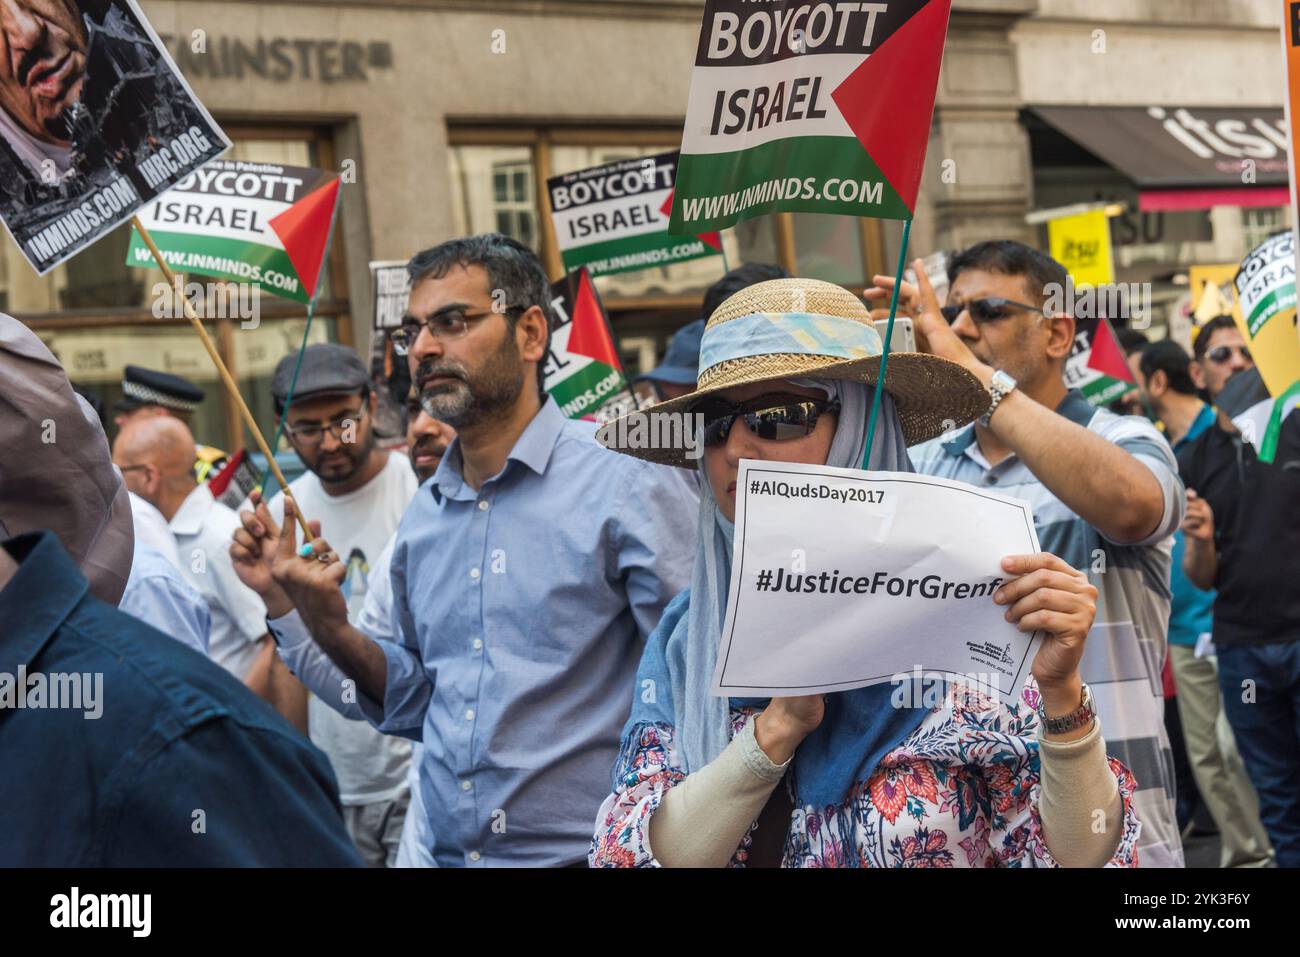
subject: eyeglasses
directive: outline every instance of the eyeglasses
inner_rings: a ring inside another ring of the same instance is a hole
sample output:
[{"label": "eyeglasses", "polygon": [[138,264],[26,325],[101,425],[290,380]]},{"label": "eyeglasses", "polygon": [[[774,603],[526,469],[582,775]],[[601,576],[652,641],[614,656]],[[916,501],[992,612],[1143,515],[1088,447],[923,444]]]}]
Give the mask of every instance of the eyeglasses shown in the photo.
[{"label": "eyeglasses", "polygon": [[436,313],[425,320],[407,316],[400,327],[389,332],[397,356],[407,356],[422,331],[426,329],[436,338],[446,340],[459,339],[468,333],[470,324],[497,314],[523,313],[529,307],[511,306],[501,310],[493,309],[483,313],[471,314],[455,308]]},{"label": "eyeglasses", "polygon": [[1252,357],[1248,347],[1244,346],[1236,346],[1222,345],[1211,350],[1206,353],[1206,357],[1213,362],[1217,364],[1228,362],[1234,350],[1239,352],[1242,358],[1247,361],[1252,361]]},{"label": "eyeglasses", "polygon": [[295,443],[304,447],[313,447],[322,443],[326,431],[330,432],[336,440],[343,442],[348,431],[353,430],[366,411],[365,405],[355,411],[347,413],[323,425],[309,425],[286,427],[285,431]]},{"label": "eyeglasses", "polygon": [[1009,317],[1012,311],[1020,310],[1047,314],[1038,307],[1000,297],[990,297],[970,301],[961,305],[945,306],[941,308],[941,313],[950,325],[954,323],[963,311],[969,311],[972,319],[977,325]]},{"label": "eyeglasses", "polygon": [[819,417],[825,413],[837,414],[840,409],[840,402],[797,396],[767,395],[737,404],[718,399],[706,399],[694,406],[691,411],[703,416],[703,445],[707,447],[720,445],[726,441],[736,417],[741,417],[754,436],[765,441],[786,441],[806,437],[814,431]]}]

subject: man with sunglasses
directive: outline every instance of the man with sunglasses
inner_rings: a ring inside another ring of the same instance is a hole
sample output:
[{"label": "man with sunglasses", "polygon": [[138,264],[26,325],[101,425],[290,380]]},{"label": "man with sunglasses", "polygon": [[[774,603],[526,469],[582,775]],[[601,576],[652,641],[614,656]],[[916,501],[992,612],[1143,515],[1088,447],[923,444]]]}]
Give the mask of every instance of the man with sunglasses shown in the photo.
[{"label": "man with sunglasses", "polygon": [[[1184,500],[1175,460],[1168,444],[1147,419],[1095,409],[1064,385],[1063,370],[1076,341],[1073,316],[1045,309],[1050,298],[1066,288],[1067,272],[1056,260],[1012,240],[979,243],[951,258],[947,303],[940,307],[919,259],[915,264],[919,288],[907,283],[900,292],[925,350],[962,364],[990,389],[990,409],[978,422],[910,450],[917,471],[964,482],[1030,501],[1042,549],[1085,571],[1098,591],[1097,616],[1082,667],[1084,681],[1113,717],[1106,737],[1112,753],[1133,771],[1139,786],[1134,799],[1143,825],[1138,851],[1141,866],[1182,866],[1183,854],[1175,817],[1172,755],[1163,720],[1162,671],[1170,606],[1170,537],[1181,522]],[[892,277],[877,276],[866,298],[887,303]]]},{"label": "man with sunglasses", "polygon": [[[355,684],[359,706],[380,730],[423,742],[419,777],[433,859],[441,866],[559,866],[585,864],[594,810],[605,796],[643,645],[668,602],[688,584],[695,547],[696,488],[684,471],[607,453],[595,440],[593,424],[566,420],[540,382],[552,319],[550,285],[536,254],[512,239],[494,234],[453,240],[419,253],[408,264],[412,285],[407,314],[392,342],[408,359],[422,409],[458,431],[431,480],[424,484],[403,517],[392,552],[393,639],[373,638],[348,623],[338,593],[342,557],[327,534],[298,548],[293,519],[287,516],[268,564],[287,601],[269,609],[277,631],[284,615],[298,615],[315,641]],[[262,508],[256,523],[266,530],[282,518]]]},{"label": "man with sunglasses", "polygon": [[1300,559],[1293,544],[1300,539],[1300,433],[1294,413],[1281,421],[1272,463],[1260,460],[1257,450],[1262,438],[1240,428],[1233,418],[1253,405],[1262,386],[1240,331],[1232,316],[1219,316],[1203,325],[1193,340],[1192,377],[1216,405],[1217,421],[1177,455],[1189,496],[1183,569],[1193,584],[1204,590],[1214,589],[1213,636],[1224,708],[1248,775],[1258,797],[1260,816],[1280,867],[1300,867],[1300,639]]},{"label": "man with sunglasses", "polygon": [[[295,380],[298,353],[286,354],[275,370],[270,389],[287,438],[308,471],[289,485],[292,496],[307,517],[318,521],[346,570],[341,589],[350,622],[358,621],[380,554],[391,539],[419,483],[406,456],[379,448],[373,428],[378,399],[365,367],[354,351],[337,343],[317,343],[304,349]],[[406,781],[411,749],[408,741],[378,732],[360,716],[347,717],[314,694],[309,697],[303,691],[310,740],[328,756],[337,778],[346,827],[363,860],[370,866],[392,866],[410,796]],[[279,494],[272,499],[273,514],[280,513]]]}]

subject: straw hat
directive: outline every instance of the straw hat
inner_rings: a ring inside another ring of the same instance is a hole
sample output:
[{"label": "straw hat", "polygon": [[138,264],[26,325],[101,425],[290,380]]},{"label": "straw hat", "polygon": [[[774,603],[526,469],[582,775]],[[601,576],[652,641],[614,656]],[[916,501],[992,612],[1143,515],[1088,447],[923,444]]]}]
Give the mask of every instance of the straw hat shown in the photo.
[{"label": "straw hat", "polygon": [[[682,441],[671,448],[647,448],[644,437],[669,434],[655,418],[688,412],[700,398],[735,386],[800,377],[839,379],[876,384],[884,345],[862,301],[840,286],[822,281],[795,278],[766,281],[741,290],[723,302],[708,320],[702,337],[697,391],[629,414],[602,426],[597,438],[609,448],[651,461],[693,469],[697,464],[686,457]],[[893,396],[908,445],[915,444],[970,422],[987,411],[991,397],[974,375],[952,361],[924,353],[890,353],[884,387]]]}]

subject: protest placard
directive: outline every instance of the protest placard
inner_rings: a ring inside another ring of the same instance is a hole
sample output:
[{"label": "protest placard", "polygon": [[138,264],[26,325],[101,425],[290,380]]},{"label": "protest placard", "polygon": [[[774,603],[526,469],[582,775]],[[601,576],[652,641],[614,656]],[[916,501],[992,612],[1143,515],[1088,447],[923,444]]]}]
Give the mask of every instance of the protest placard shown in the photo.
[{"label": "protest placard", "polygon": [[[339,177],[330,171],[272,164],[215,160],[186,176],[171,189],[142,207],[138,216],[172,269],[211,276],[225,281],[255,283],[263,290],[304,304],[313,298],[323,267],[339,193]],[[146,268],[154,266],[153,255],[138,233],[133,233],[126,264]]]},{"label": "protest placard", "polygon": [[1105,317],[1076,319],[1075,340],[1071,355],[1067,358],[1064,370],[1064,380],[1068,389],[1079,389],[1092,406],[1105,406],[1137,389],[1137,384],[1111,324]]},{"label": "protest placard", "polygon": [[1052,257],[1060,263],[1077,285],[1102,285],[1114,282],[1114,269],[1109,220],[1103,208],[1079,214],[1054,218],[1048,222],[1049,242]]},{"label": "protest placard", "polygon": [[1273,234],[1244,258],[1233,282],[1240,306],[1236,319],[1271,395],[1280,396],[1300,380],[1300,338],[1297,334],[1296,255],[1294,234],[1290,229]]},{"label": "protest placard", "polygon": [[15,69],[0,71],[0,216],[30,264],[42,275],[131,217],[142,206],[231,145],[185,82],[134,0],[57,0],[23,8],[34,27],[35,44],[20,57],[13,55]]},{"label": "protest placard", "polygon": [[742,459],[738,475],[732,576],[713,685],[714,694],[764,697],[833,692],[909,679],[917,674],[956,677],[1012,702],[1026,681],[1039,638],[1021,633],[991,596],[1009,578],[1000,565],[1002,557],[1040,551],[1029,503],[948,480],[908,473],[874,472]]},{"label": "protest placard", "polygon": [[951,0],[892,0],[875,3],[839,3],[787,0],[758,4],[741,0],[706,0],[688,103],[670,232],[682,234],[725,228],[755,216],[778,211],[803,211],[910,220],[921,179]]},{"label": "protest placard", "polygon": [[636,401],[629,388],[604,308],[586,270],[579,270],[554,283],[552,305],[557,320],[551,332],[550,349],[542,370],[545,390],[554,397],[564,415],[570,418],[586,418],[604,422],[637,409]]},{"label": "protest placard", "polygon": [[369,265],[372,281],[373,328],[377,331],[391,330],[400,326],[408,304],[410,291],[410,280],[405,259],[389,261],[372,261]]},{"label": "protest placard", "polygon": [[715,231],[691,238],[670,235],[667,230],[679,153],[673,151],[567,173],[547,180],[555,236],[567,271],[585,266],[592,277],[667,265],[722,254],[721,239]]}]

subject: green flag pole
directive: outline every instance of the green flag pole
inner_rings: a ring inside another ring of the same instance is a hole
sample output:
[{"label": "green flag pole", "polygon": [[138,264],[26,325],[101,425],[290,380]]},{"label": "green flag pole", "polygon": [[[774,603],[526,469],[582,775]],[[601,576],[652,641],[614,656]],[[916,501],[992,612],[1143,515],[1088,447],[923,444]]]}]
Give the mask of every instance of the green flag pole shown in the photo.
[{"label": "green flag pole", "polygon": [[862,470],[868,469],[875,433],[875,429],[886,371],[900,291],[904,272],[912,222],[911,218],[905,220],[901,240],[900,251],[891,298],[888,321],[879,373],[874,393],[869,419],[866,446],[862,463]]}]

